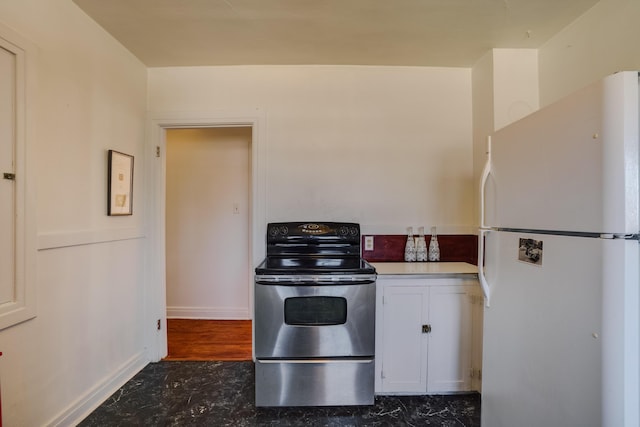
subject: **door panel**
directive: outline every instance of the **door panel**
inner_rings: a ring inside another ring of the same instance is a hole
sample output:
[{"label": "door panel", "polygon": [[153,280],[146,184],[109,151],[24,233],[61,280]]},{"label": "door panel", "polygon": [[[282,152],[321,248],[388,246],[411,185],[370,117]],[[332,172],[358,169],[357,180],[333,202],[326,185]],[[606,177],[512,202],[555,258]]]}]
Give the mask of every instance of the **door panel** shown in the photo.
[{"label": "door panel", "polygon": [[426,393],[427,361],[426,357],[428,342],[427,336],[422,333],[422,325],[428,324],[428,288],[424,286],[415,287],[407,286],[387,286],[384,290],[384,313],[383,336],[384,342],[382,359],[382,388],[384,392],[407,392]]},{"label": "door panel", "polygon": [[602,141],[592,136],[602,131],[602,83],[597,83],[497,131],[492,137],[491,147],[492,177],[495,188],[495,199],[487,205],[487,220],[492,226],[510,228],[544,230],[598,232],[602,229],[603,187]]},{"label": "door panel", "polygon": [[16,65],[16,59],[14,54],[0,47],[0,100],[0,304],[15,302],[15,181],[2,178],[4,173],[15,173],[15,119]]},{"label": "door panel", "polygon": [[[484,311],[482,407],[482,424],[494,426],[598,426],[601,420],[601,373],[602,267],[603,247],[601,239],[497,232],[490,232],[487,237],[486,268],[491,289],[491,305]],[[519,261],[520,238],[528,238],[542,241],[542,261],[540,265]]]},{"label": "door panel", "polygon": [[427,391],[434,392],[466,391],[470,389],[471,349],[471,319],[472,311],[471,298],[469,294],[470,288],[462,286],[434,286],[430,288],[429,303],[429,322],[432,328],[429,338],[428,371],[428,378]]},{"label": "door panel", "polygon": [[[255,354],[257,358],[367,357],[374,356],[375,310],[375,283],[354,285],[288,286],[255,284],[256,308],[255,306]],[[285,311],[289,303],[293,303],[289,309],[295,310],[299,301],[317,318],[322,318],[324,324],[316,325],[300,325],[303,316]],[[341,301],[345,303],[346,313],[342,313]],[[318,301],[317,309],[309,301]],[[333,313],[325,313],[329,309]]]}]

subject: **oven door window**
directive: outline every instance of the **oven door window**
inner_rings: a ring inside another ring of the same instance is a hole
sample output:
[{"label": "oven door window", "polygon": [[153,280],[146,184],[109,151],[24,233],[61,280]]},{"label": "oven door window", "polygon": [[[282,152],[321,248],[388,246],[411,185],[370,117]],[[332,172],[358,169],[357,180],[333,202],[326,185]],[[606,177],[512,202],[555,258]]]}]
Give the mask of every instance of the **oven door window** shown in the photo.
[{"label": "oven door window", "polygon": [[284,302],[284,316],[286,325],[305,326],[324,326],[345,324],[347,319],[347,300],[342,297],[318,296],[310,297],[296,297],[286,298]]}]

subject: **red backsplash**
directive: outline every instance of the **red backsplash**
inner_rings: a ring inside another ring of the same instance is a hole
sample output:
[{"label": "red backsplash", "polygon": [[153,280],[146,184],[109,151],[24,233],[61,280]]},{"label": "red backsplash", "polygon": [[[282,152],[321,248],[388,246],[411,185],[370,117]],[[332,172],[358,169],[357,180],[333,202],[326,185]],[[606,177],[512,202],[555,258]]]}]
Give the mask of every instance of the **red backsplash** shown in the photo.
[{"label": "red backsplash", "polygon": [[[478,237],[475,235],[438,235],[438,243],[440,248],[441,262],[465,262],[477,265],[477,253]],[[404,249],[407,237],[406,235],[374,235],[374,250],[370,251],[364,251],[365,244],[363,235],[361,244],[363,249],[362,254],[363,258],[371,262],[399,262],[404,261]],[[428,247],[430,240],[430,236],[426,235],[425,238]]]}]

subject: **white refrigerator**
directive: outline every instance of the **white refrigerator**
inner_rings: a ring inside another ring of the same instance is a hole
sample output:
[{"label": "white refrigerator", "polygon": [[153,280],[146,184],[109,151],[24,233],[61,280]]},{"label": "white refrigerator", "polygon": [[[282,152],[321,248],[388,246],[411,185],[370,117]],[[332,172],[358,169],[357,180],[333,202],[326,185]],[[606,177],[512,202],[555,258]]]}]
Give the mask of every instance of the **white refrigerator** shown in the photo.
[{"label": "white refrigerator", "polygon": [[482,427],[638,427],[640,423],[640,291],[640,265],[639,136],[640,119],[638,71],[616,73],[522,119],[495,132],[489,139],[486,164],[481,185],[481,227],[479,235],[479,274],[485,297],[482,382]]}]

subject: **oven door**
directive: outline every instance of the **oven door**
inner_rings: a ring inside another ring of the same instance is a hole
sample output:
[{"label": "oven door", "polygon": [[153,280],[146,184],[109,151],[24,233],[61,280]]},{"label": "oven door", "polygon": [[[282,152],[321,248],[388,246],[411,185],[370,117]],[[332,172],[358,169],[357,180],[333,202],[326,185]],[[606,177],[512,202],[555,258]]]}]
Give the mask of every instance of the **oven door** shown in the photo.
[{"label": "oven door", "polygon": [[318,279],[306,280],[300,277],[297,283],[278,284],[256,276],[255,295],[255,354],[257,359],[325,358],[330,357],[365,357],[374,355],[375,347],[375,278],[362,280],[341,281],[336,284],[318,284]]}]

